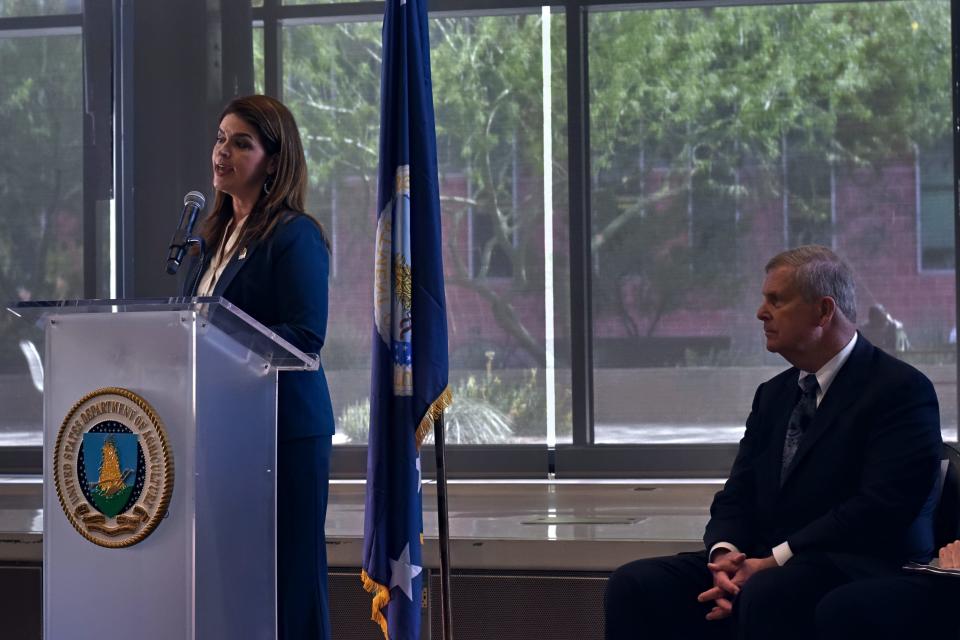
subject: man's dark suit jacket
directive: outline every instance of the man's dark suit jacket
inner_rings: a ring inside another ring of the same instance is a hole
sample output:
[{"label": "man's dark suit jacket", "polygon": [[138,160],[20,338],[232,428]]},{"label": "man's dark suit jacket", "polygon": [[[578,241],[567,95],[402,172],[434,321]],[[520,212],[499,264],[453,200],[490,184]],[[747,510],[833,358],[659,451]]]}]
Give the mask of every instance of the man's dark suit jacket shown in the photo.
[{"label": "man's dark suit jacket", "polygon": [[[217,281],[212,295],[224,297],[303,352],[319,354],[324,343],[328,312],[328,289],[329,253],[318,226],[304,214],[287,213],[266,240],[247,246],[245,252],[239,247]],[[280,372],[278,386],[278,441],[334,434],[334,418],[323,368],[315,372]],[[210,260],[210,255],[202,265],[195,259],[187,273],[184,286],[185,295],[199,272],[202,276]]]},{"label": "man's dark suit jacket", "polygon": [[782,450],[789,416],[799,396],[798,369],[792,368],[759,386],[729,479],[714,500],[704,538],[708,550],[721,540],[735,545],[751,557],[769,557],[772,547],[786,541],[795,555],[815,551],[880,561],[886,564],[900,563],[914,552],[906,532],[930,493],[937,473],[942,444],[937,399],[931,382],[919,371],[876,348],[860,335],[848,360],[837,373],[807,429],[782,487],[781,478]]}]

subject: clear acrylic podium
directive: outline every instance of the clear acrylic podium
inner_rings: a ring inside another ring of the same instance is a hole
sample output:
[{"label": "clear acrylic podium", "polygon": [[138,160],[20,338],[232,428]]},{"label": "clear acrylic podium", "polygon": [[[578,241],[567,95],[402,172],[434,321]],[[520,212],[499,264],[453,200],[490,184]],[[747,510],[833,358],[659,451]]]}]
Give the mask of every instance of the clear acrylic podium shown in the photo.
[{"label": "clear acrylic podium", "polygon": [[[272,639],[276,637],[275,486],[277,371],[318,369],[318,357],[300,352],[227,301],[219,298],[177,298],[157,300],[94,300],[19,303],[8,307],[9,311],[43,327],[45,332],[43,541],[44,637],[53,640],[95,640],[120,636],[144,640]],[[89,393],[104,387],[126,388],[149,402],[164,425],[174,466],[174,484],[166,515],[143,541],[121,549],[98,546],[78,533],[61,508],[53,478],[53,449],[62,423],[76,402]]]}]

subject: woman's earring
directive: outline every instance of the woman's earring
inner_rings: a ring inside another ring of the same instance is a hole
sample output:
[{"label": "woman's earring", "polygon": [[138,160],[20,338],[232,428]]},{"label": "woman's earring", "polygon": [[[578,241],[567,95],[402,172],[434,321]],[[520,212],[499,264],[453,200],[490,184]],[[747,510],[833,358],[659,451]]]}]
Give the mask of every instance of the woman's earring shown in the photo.
[{"label": "woman's earring", "polygon": [[263,184],[263,191],[265,195],[269,195],[271,191],[274,181],[274,177],[271,175],[269,175]]}]

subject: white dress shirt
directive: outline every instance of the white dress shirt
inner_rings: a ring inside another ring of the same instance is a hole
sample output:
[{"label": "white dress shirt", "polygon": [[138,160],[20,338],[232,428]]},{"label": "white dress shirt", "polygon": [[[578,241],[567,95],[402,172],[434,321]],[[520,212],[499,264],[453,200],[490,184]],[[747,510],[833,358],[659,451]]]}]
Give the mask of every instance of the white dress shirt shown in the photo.
[{"label": "white dress shirt", "polygon": [[222,273],[231,260],[236,250],[236,245],[244,225],[249,216],[245,216],[235,226],[232,218],[225,231],[226,240],[220,243],[216,255],[209,265],[202,278],[196,296],[201,297],[211,296]]}]

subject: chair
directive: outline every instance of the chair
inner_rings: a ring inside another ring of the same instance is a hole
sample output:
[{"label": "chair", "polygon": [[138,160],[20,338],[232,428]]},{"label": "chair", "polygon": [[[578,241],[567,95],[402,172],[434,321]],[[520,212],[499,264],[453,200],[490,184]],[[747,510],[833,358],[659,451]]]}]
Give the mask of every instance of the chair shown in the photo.
[{"label": "chair", "polygon": [[943,546],[960,538],[960,451],[955,444],[944,443],[943,448],[942,460],[946,462],[945,474],[939,502],[934,514],[934,533],[935,549],[938,550]]},{"label": "chair", "polygon": [[[935,553],[945,545],[956,540],[960,539],[960,451],[955,444],[944,443],[942,457],[943,482],[939,502],[934,514],[934,529]],[[958,628],[949,637],[960,638],[960,622]]]}]

